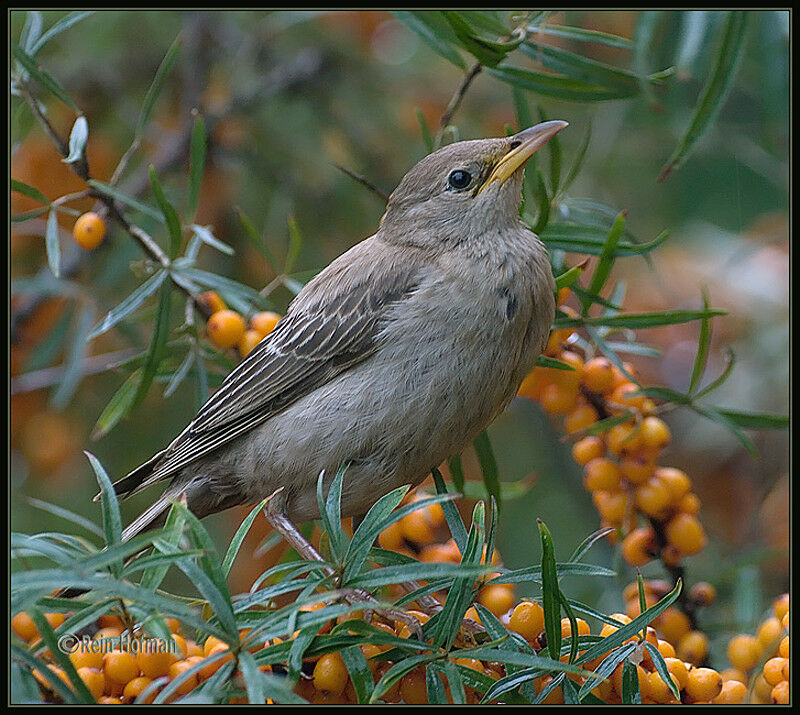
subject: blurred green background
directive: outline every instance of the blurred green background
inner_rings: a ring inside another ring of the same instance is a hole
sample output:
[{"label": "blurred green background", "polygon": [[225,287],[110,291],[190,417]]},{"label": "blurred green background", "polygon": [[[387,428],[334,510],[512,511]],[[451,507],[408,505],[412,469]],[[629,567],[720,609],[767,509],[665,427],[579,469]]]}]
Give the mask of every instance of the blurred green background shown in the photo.
[{"label": "blurred green background", "polygon": [[[242,231],[236,208],[248,215],[279,259],[287,254],[287,216],[294,215],[304,239],[296,270],[316,270],[377,228],[383,202],[334,166],[343,165],[388,192],[426,152],[416,114],[418,108],[434,130],[463,74],[387,12],[105,12],[95,13],[49,43],[37,57],[77,101],[90,122],[89,157],[94,175],[106,181],[130,142],[143,98],[165,51],[180,32],[183,44],[141,148],[121,184],[131,192],[141,190],[148,164],[154,163],[172,197],[185,195],[189,157],[181,148],[195,107],[205,114],[211,140],[198,220],[237,250],[234,258],[203,252],[206,268],[260,289],[275,276]],[[655,181],[685,128],[712,61],[714,42],[701,42],[685,65],[677,61],[691,50],[691,12],[661,12],[645,59],[651,72],[677,64],[676,74],[657,90],[657,107],[644,97],[585,104],[528,95],[531,106],[571,123],[561,136],[565,162],[571,162],[590,124],[593,134],[582,170],[569,191],[569,199],[584,199],[628,212],[629,229],[643,241],[668,228],[672,237],[646,261],[635,257],[617,261],[613,277],[627,284],[626,309],[640,311],[700,306],[700,285],[708,286],[712,305],[730,311],[715,321],[709,375],[720,373],[728,345],[738,356],[735,372],[716,397],[717,404],[735,409],[787,413],[789,393],[789,12],[752,12],[745,54],[734,87],[717,121],[684,166],[663,184]],[[728,432],[688,411],[675,410],[666,417],[675,436],[663,462],[686,470],[703,502],[702,517],[711,545],[687,564],[691,580],[708,579],[720,589],[720,600],[704,623],[705,630],[751,626],[758,602],[788,587],[788,434],[778,431],[753,434],[760,456],[751,458]],[[85,377],[67,404],[59,407],[57,377],[11,396],[11,528],[27,532],[71,527],[31,507],[22,495],[36,496],[96,519],[95,482],[82,448],[97,454],[113,478],[121,475],[165,445],[196,412],[195,397],[187,384],[166,401],[157,386],[139,410],[100,441],[90,441],[92,426],[125,376],[114,371]],[[503,507],[499,550],[509,567],[525,565],[540,559],[535,517],[546,519],[562,559],[600,522],[557,427],[532,402],[518,398],[490,430],[504,481],[536,476],[529,493]],[[100,316],[140,283],[134,264],[143,257],[128,236],[114,226],[101,250],[79,257],[75,277]],[[51,198],[80,188],[45,137],[12,100],[12,176],[39,188]],[[70,305],[53,299],[17,323],[11,344],[12,372],[18,376],[62,364],[64,348],[42,349],[50,335],[69,329]],[[505,126],[517,124],[510,87],[483,72],[475,79],[453,121],[462,138],[503,135]],[[692,365],[699,326],[690,324],[644,331],[638,338],[660,349],[663,357],[634,359],[646,382],[685,389]],[[10,248],[13,278],[32,275],[45,264],[41,221],[14,227]],[[636,11],[556,13],[552,21],[634,38],[640,17]],[[624,571],[617,585],[576,579],[566,585],[573,596],[608,612],[621,608],[620,589],[632,576]],[[130,325],[94,342],[92,355],[146,345],[148,323]],[[630,67],[629,51],[593,45],[580,49],[609,64]],[[53,101],[46,103],[52,122],[66,136],[74,117]],[[221,540],[237,526],[238,516],[214,516]],[[25,14],[11,13],[11,38],[19,37]],[[612,549],[599,545],[594,561],[614,563]],[[272,295],[282,313],[292,294],[282,288]],[[128,519],[148,497],[125,504]],[[723,14],[711,12],[704,17],[713,29]],[[45,28],[63,13],[44,12]],[[11,316],[25,304],[14,297]],[[468,475],[478,473],[468,453]],[[744,588],[748,599],[730,599]]]}]

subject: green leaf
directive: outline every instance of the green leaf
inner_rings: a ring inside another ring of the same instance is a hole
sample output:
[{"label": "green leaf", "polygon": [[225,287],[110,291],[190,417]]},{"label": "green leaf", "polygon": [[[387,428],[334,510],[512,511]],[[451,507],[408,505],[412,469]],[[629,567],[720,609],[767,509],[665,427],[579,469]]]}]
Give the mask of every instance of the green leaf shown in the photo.
[{"label": "green leaf", "polygon": [[102,536],[103,532],[94,522],[80,515],[66,509],[58,505],[53,504],[25,495],[24,499],[30,506],[47,512],[57,517],[63,518],[80,527],[98,536]]},{"label": "green leaf", "polygon": [[346,667],[360,704],[364,704],[369,702],[375,685],[373,677],[361,648],[357,646],[352,646],[343,649],[340,653]]},{"label": "green leaf", "polygon": [[[452,502],[444,502],[442,506],[450,532],[460,551],[463,555],[467,540],[467,532],[458,510]],[[437,493],[441,495],[448,493],[445,482],[439,470],[435,468],[432,472]]]},{"label": "green leaf", "polygon": [[725,315],[727,311],[715,309],[709,310],[681,310],[641,313],[633,313],[610,316],[603,316],[595,318],[583,318],[557,317],[554,326],[558,328],[590,326],[639,329],[657,327],[688,322],[721,315]]},{"label": "green leaf", "polygon": [[[688,392],[690,394],[694,393],[697,388],[705,372],[707,361],[711,337],[711,322],[710,318],[704,318],[701,322],[700,332],[696,356],[694,362],[689,385]],[[707,290],[702,288],[703,306],[705,310],[709,310],[709,300]]]},{"label": "green leaf", "polygon": [[141,379],[138,385],[133,401],[134,406],[138,406],[146,395],[159,368],[169,332],[169,326],[172,286],[170,281],[163,281],[159,291],[159,299],[153,336],[142,370]]},{"label": "green leaf", "polygon": [[255,507],[251,511],[239,527],[237,531],[232,539],[222,563],[222,572],[227,577],[244,539],[259,513],[266,505],[268,499],[264,499]]},{"label": "green leaf", "polygon": [[553,660],[558,660],[560,656],[561,644],[561,625],[560,621],[561,593],[559,588],[553,542],[549,530],[541,520],[537,519],[542,545],[541,571],[542,575],[542,595],[546,634],[548,650]]},{"label": "green leaf", "polygon": [[179,217],[175,209],[166,197],[153,165],[150,165],[149,173],[151,186],[156,200],[167,224],[170,239],[168,252],[170,259],[175,259],[178,255],[182,241],[182,231]]},{"label": "green leaf", "polygon": [[452,477],[454,486],[457,492],[463,493],[465,485],[465,476],[463,468],[462,459],[461,455],[455,455],[448,460],[448,469],[451,477]]},{"label": "green leaf", "polygon": [[133,197],[127,195],[115,187],[109,185],[91,178],[87,183],[91,187],[101,194],[108,196],[164,224],[165,219],[162,213]]},{"label": "green leaf", "polygon": [[240,222],[245,230],[245,234],[257,250],[264,256],[273,272],[277,275],[281,273],[277,262],[272,255],[265,241],[256,229],[249,217],[239,207],[235,207],[236,212]]},{"label": "green leaf", "polygon": [[432,705],[447,705],[448,701],[445,689],[442,681],[438,673],[440,672],[435,663],[429,663],[425,669],[426,681],[426,690],[428,698],[428,702]]},{"label": "green leaf", "polygon": [[190,166],[189,189],[189,216],[195,216],[199,194],[204,172],[207,149],[206,145],[207,139],[204,119],[202,115],[198,115],[192,127],[190,143]]},{"label": "green leaf", "polygon": [[418,106],[415,110],[416,115],[420,128],[422,137],[427,153],[431,153],[434,149],[434,140],[430,130],[430,128],[420,108]]},{"label": "green leaf", "polygon": [[[168,513],[164,528],[165,537],[154,542],[155,548],[163,553],[168,552],[178,547],[184,529],[185,519],[182,511],[173,505]],[[140,586],[152,592],[159,588],[171,564],[164,564],[146,570],[142,575]]]},{"label": "green leaf", "polygon": [[570,268],[556,277],[556,291],[558,291],[573,284],[583,272],[585,268],[583,263]]},{"label": "green leaf", "polygon": [[46,225],[45,240],[48,263],[55,278],[59,278],[60,274],[60,252],[59,229],[57,218],[57,214],[55,210],[50,210]]},{"label": "green leaf", "polygon": [[628,660],[623,662],[622,689],[621,698],[623,704],[641,704],[641,696],[639,687],[637,666]]},{"label": "green leaf", "polygon": [[[627,643],[611,651],[594,670],[594,673],[604,679],[609,678],[620,662],[623,662],[636,648],[636,644],[632,643]],[[581,687],[578,693],[578,699],[581,700],[596,686],[596,683],[588,679]]]},{"label": "green leaf", "polygon": [[[122,528],[118,500],[110,478],[99,460],[91,452],[85,451],[84,453],[87,457],[94,472],[100,489],[101,502],[103,519],[103,528],[105,537],[106,547],[111,547],[120,543]],[[114,571],[118,575],[122,566],[120,562],[114,566]]]},{"label": "green leaf", "polygon": [[29,52],[40,36],[42,27],[42,16],[41,12],[35,10],[26,12],[25,22],[20,35],[20,46]]},{"label": "green leaf", "polygon": [[720,411],[715,408],[708,406],[702,406],[695,404],[691,404],[690,407],[696,412],[727,428],[746,450],[754,457],[758,456],[758,450],[753,442],[742,430],[736,422]]},{"label": "green leaf", "polygon": [[177,37],[169,47],[158,69],[145,97],[137,124],[135,133],[136,137],[142,137],[146,127],[150,120],[156,102],[160,94],[167,76],[169,73],[177,57],[180,47],[180,37]]},{"label": "green leaf", "polygon": [[790,417],[782,415],[762,413],[753,413],[736,411],[714,407],[714,411],[724,416],[731,422],[739,427],[749,429],[784,429],[790,427]]},{"label": "green leaf", "polygon": [[677,49],[675,63],[678,76],[690,76],[692,67],[698,55],[703,48],[707,32],[710,26],[710,10],[695,10],[682,13],[683,26],[680,36],[679,45]]},{"label": "green leaf", "polygon": [[92,438],[96,440],[106,435],[124,418],[128,415],[134,403],[137,387],[141,378],[141,371],[136,369],[126,380],[109,401],[98,418],[92,433]]},{"label": "green leaf", "polygon": [[291,273],[300,254],[303,243],[303,238],[296,219],[291,213],[287,218],[289,233],[289,247],[286,260],[284,267],[283,274],[287,275]]},{"label": "green leaf", "polygon": [[11,190],[20,193],[41,203],[49,206],[51,202],[40,190],[21,181],[11,178],[10,181],[10,186]]},{"label": "green leaf", "polygon": [[455,34],[440,12],[424,11],[393,11],[394,15],[402,22],[421,37],[438,54],[453,64],[466,70],[466,64],[457,49],[453,46],[458,42]]},{"label": "green leaf", "polygon": [[[601,227],[571,222],[550,222],[546,229],[539,233],[540,238],[550,250],[559,249],[571,252],[599,255],[602,251],[608,236],[608,229]],[[647,254],[659,246],[669,237],[669,233],[664,231],[654,241],[643,243],[635,243],[620,240],[617,245],[615,256],[621,257]]]},{"label": "green leaf", "polygon": [[632,49],[633,45],[632,41],[626,38],[617,35],[576,27],[557,25],[553,25],[548,23],[540,25],[530,25],[527,30],[532,34],[539,33],[568,39],[576,41],[595,43],[617,48],[628,49]]},{"label": "green leaf", "polygon": [[20,47],[17,45],[13,45],[12,50],[13,54],[20,63],[30,75],[41,87],[49,92],[59,99],[73,110],[77,114],[82,114],[81,110],[73,100],[53,77],[43,70],[38,67],[36,61]]},{"label": "green leaf", "polygon": [[524,41],[524,33],[518,32],[507,41],[500,41],[490,38],[477,27],[474,23],[470,22],[470,14],[453,11],[443,11],[443,16],[454,32],[458,42],[483,65],[493,67],[505,58],[507,54],[517,48]]},{"label": "green leaf", "polygon": [[669,688],[675,698],[680,700],[680,693],[672,678],[663,656],[658,649],[651,643],[644,640],[643,644],[653,660],[655,669],[658,673],[662,680]]},{"label": "green leaf", "polygon": [[586,102],[602,101],[625,98],[633,96],[630,91],[624,91],[617,89],[612,89],[596,84],[574,79],[504,64],[501,66],[487,67],[486,72],[503,82],[541,95],[569,101]]},{"label": "green leaf", "polygon": [[[599,295],[606,283],[612,269],[618,244],[625,227],[627,211],[622,211],[617,216],[605,242],[596,267],[587,290],[588,294]],[[582,312],[585,317],[592,302],[585,297],[582,301]]]},{"label": "green leaf", "polygon": [[569,562],[578,562],[593,545],[613,531],[615,529],[611,527],[606,527],[597,530],[585,538],[569,558]]},{"label": "green leaf", "polygon": [[70,13],[56,22],[50,29],[43,33],[39,39],[35,41],[33,45],[29,50],[30,56],[34,56],[43,48],[46,43],[78,22],[95,13],[95,11],[91,10],[89,11],[75,11]]},{"label": "green leaf", "polygon": [[190,227],[196,240],[206,244],[227,255],[234,255],[235,251],[231,246],[216,238],[208,227],[192,224]]},{"label": "green leaf", "polygon": [[65,163],[72,163],[78,161],[83,157],[86,144],[88,137],[88,124],[86,119],[83,115],[79,115],[74,123],[70,135],[68,145],[69,154],[61,161]]},{"label": "green leaf", "polygon": [[725,102],[733,85],[744,52],[746,32],[750,11],[730,11],[721,32],[722,36],[713,63],[712,70],[702,91],[691,120],[677,147],[659,175],[658,180],[663,182],[686,161],[700,139],[712,125]]},{"label": "green leaf", "polygon": [[90,340],[106,332],[130,315],[150,296],[158,290],[168,275],[165,270],[160,270],[144,282],[125,299],[108,313],[88,334],[87,340]]},{"label": "green leaf", "polygon": [[83,376],[83,362],[87,347],[87,336],[94,319],[94,309],[92,305],[85,303],[78,312],[71,337],[70,345],[65,360],[65,368],[59,385],[52,397],[51,403],[57,410],[66,406],[74,394]]},{"label": "green leaf", "polygon": [[582,165],[591,140],[592,128],[590,123],[587,128],[582,142],[571,165],[566,178],[561,187],[562,194],[568,190],[577,176]]},{"label": "green leaf", "polygon": [[497,501],[499,508],[501,497],[501,493],[498,469],[496,461],[489,437],[487,432],[483,431],[474,439],[473,444],[486,488],[488,493]]}]

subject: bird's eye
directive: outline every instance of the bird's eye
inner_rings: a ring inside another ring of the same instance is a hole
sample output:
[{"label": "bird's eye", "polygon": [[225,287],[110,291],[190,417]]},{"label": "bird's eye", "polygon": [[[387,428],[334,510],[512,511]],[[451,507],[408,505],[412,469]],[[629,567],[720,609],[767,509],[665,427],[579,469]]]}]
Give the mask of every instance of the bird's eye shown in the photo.
[{"label": "bird's eye", "polygon": [[469,172],[461,169],[458,169],[451,172],[448,177],[449,186],[455,189],[464,189],[471,183],[472,177]]}]

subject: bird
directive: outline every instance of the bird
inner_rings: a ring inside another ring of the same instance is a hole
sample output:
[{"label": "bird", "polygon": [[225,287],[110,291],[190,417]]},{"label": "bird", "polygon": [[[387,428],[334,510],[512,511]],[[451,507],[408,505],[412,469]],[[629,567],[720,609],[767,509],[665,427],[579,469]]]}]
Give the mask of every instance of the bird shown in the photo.
[{"label": "bird", "polygon": [[256,504],[269,497],[265,514],[270,524],[306,558],[320,558],[296,527],[299,523],[318,518],[317,483],[320,473],[328,486],[340,465],[347,464],[341,496],[341,516],[361,519],[379,498],[401,485],[416,486],[442,462],[459,453],[505,409],[546,344],[555,313],[555,284],[545,245],[520,219],[524,163],[567,125],[567,121],[546,121],[507,137],[457,141],[431,152],[410,169],[392,192],[377,231],[336,258],[301,289],[275,327],[230,374],[170,445],[113,485],[122,498],[164,481],[164,493],[122,532],[123,541],[162,522],[173,500],[180,499],[199,518],[239,505]]}]

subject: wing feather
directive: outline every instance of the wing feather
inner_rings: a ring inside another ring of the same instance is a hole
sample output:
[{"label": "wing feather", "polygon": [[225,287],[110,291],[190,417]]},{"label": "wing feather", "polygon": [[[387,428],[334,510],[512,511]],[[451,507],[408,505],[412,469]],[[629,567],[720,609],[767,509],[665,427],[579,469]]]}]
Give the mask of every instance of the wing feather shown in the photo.
[{"label": "wing feather", "polygon": [[420,260],[391,260],[380,262],[374,261],[367,245],[373,238],[359,244],[331,264],[304,288],[271,333],[229,375],[218,390],[201,408],[192,422],[165,451],[152,472],[134,491],[141,489],[174,473],[268,419],[353,366],[366,359],[377,349],[379,337],[392,305],[409,297],[417,289],[424,267]]}]

